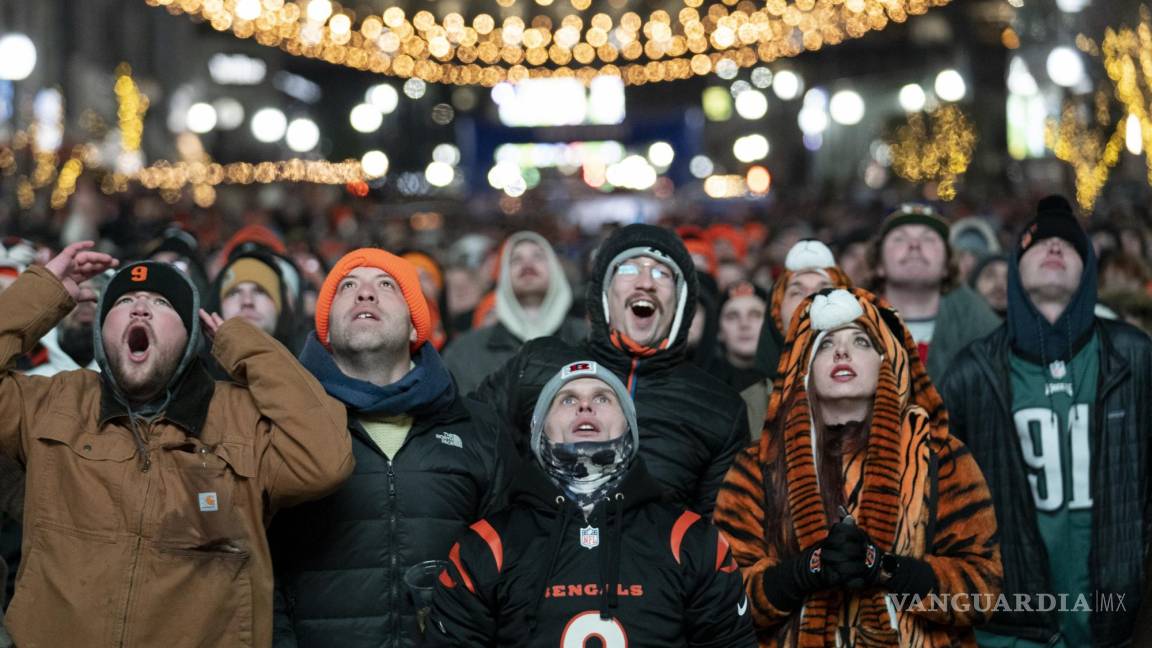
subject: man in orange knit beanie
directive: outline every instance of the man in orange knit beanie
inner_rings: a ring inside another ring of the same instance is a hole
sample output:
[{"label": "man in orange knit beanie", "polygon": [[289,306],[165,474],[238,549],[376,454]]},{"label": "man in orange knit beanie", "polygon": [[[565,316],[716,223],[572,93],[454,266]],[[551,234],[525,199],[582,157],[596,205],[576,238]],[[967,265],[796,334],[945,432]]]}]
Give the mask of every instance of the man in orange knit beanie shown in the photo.
[{"label": "man in orange knit beanie", "polygon": [[[354,474],[337,492],[315,503],[280,512],[270,531],[277,582],[276,645],[345,647],[420,644],[422,603],[409,596],[404,573],[424,561],[446,558],[453,540],[469,524],[498,508],[507,479],[506,458],[514,452],[490,408],[462,398],[429,338],[432,328],[430,310],[421,289],[418,270],[411,262],[380,249],[366,248],[347,253],[326,277],[317,299],[314,334],[308,335],[300,362],[317,377],[328,394],[346,405],[356,467]],[[356,592],[357,596],[328,596],[332,592]]]}]

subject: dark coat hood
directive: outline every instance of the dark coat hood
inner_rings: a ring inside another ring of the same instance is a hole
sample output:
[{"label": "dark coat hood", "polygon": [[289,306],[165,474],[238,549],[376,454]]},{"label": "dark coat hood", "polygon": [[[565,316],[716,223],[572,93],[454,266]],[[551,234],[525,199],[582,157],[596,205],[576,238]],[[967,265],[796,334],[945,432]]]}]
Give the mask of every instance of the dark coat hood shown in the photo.
[{"label": "dark coat hood", "polygon": [[699,287],[694,264],[681,239],[671,230],[647,224],[632,224],[619,229],[603,243],[597,251],[594,268],[587,285],[586,302],[587,315],[590,322],[589,343],[600,357],[619,356],[626,359],[628,354],[612,345],[606,314],[606,289],[612,262],[621,253],[631,249],[654,251],[667,258],[678,268],[683,281],[683,299],[678,299],[676,307],[683,311],[679,326],[668,346],[649,359],[648,363],[671,364],[680,362],[685,357],[687,336],[695,309],[685,307],[696,303]]},{"label": "dark coat hood", "polygon": [[1020,257],[1018,250],[1013,252],[1008,265],[1007,288],[1007,328],[1012,348],[1022,356],[1046,364],[1054,360],[1068,360],[1091,336],[1095,320],[1094,308],[1097,302],[1097,262],[1092,246],[1087,245],[1079,287],[1061,316],[1053,325],[1035,307],[1030,297],[1023,288],[1019,269]]},{"label": "dark coat hood", "polygon": [[[201,336],[200,307],[200,296],[192,279],[182,272],[173,272],[172,276],[186,282],[191,289],[191,309],[190,328],[187,332],[187,338],[181,359],[176,369],[170,377],[165,390],[157,397],[156,401],[145,404],[141,407],[132,407],[116,382],[105,349],[102,331],[103,327],[103,317],[93,324],[93,353],[100,370],[104,401],[108,405],[116,403],[124,407],[126,411],[143,415],[151,415],[165,410],[177,391],[184,391],[186,374],[195,376],[196,380],[187,383],[189,388],[204,381],[203,370],[198,360]],[[111,298],[109,291],[101,291],[96,309],[97,313],[105,313],[105,300]],[[158,264],[162,263],[153,261],[147,263]]]}]

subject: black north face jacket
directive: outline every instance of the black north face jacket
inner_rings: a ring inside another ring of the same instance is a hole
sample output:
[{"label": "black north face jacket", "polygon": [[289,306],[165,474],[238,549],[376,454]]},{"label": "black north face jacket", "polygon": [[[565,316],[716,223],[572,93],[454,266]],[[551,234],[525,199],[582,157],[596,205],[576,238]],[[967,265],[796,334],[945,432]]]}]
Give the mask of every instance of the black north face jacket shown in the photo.
[{"label": "black north face jacket", "polygon": [[660,491],[638,460],[616,488],[587,517],[533,464],[524,464],[511,508],[473,524],[449,552],[449,566],[438,579],[428,630],[428,644],[439,647],[550,648],[582,644],[598,635],[603,645],[714,648],[753,648],[757,645],[739,570],[726,543],[712,525],[693,512],[659,502]]},{"label": "black north face jacket", "polygon": [[679,237],[668,229],[635,223],[619,230],[597,250],[597,263],[589,281],[586,303],[590,326],[586,341],[573,346],[554,336],[530,341],[501,369],[487,378],[472,396],[492,405],[508,419],[508,428],[521,432],[515,439],[522,456],[529,458],[527,431],[531,429],[530,418],[542,387],[560,368],[573,361],[592,359],[611,370],[630,390],[636,408],[640,432],[640,452],[652,476],[662,487],[669,500],[710,517],[720,485],[738,452],[750,442],[746,408],[738,392],[686,358],[686,341],[694,309],[688,308],[675,338],[663,349],[645,358],[625,351],[612,344],[604,310],[604,279],[614,256],[629,249],[650,247],[664,253],[678,266],[687,284],[686,304],[696,304],[698,285],[692,261]]},{"label": "black north face jacket", "polygon": [[457,397],[443,411],[416,419],[406,441],[391,461],[377,448],[353,413],[348,417],[356,470],[340,489],[324,499],[277,513],[269,532],[276,575],[275,648],[339,647],[405,648],[421,644],[416,602],[404,581],[405,570],[421,561],[445,558],[452,541],[468,524],[503,505],[515,456],[507,437],[495,428],[496,417],[488,407]]}]

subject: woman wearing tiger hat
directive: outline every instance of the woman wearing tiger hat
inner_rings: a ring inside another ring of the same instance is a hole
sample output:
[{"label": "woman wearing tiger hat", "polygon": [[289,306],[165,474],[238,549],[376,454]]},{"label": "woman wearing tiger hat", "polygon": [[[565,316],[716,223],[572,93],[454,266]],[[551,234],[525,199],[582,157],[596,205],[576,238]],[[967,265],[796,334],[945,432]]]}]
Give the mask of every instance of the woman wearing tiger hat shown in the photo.
[{"label": "woman wearing tiger hat", "polygon": [[997,599],[1002,575],[995,517],[985,480],[968,450],[948,433],[946,412],[895,310],[865,290],[825,289],[801,303],[783,349],[763,438],[737,457],[718,498],[715,521],[729,540],[743,573],[761,646],[906,646],[911,647],[976,646],[971,626],[987,619]]}]

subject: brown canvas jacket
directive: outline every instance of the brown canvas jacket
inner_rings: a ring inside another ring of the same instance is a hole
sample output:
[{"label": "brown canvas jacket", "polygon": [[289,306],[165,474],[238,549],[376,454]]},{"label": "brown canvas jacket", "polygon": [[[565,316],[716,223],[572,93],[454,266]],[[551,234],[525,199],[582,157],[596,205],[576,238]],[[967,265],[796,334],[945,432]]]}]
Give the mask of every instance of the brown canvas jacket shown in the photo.
[{"label": "brown canvas jacket", "polygon": [[51,378],[24,376],[13,371],[15,357],[29,349],[75,305],[58,280],[47,270],[34,266],[0,296],[0,451],[26,464],[27,477],[22,564],[6,623],[17,645],[23,648],[95,647],[270,646],[272,622],[272,568],[264,529],[276,508],[323,496],[337,487],[353,470],[345,410],[278,342],[241,319],[227,321],[217,332],[213,354],[235,382],[212,382],[196,363],[178,386],[167,410],[151,421],[136,419],[148,447],[149,464],[140,460],[127,413],[93,370],[66,371]]}]

